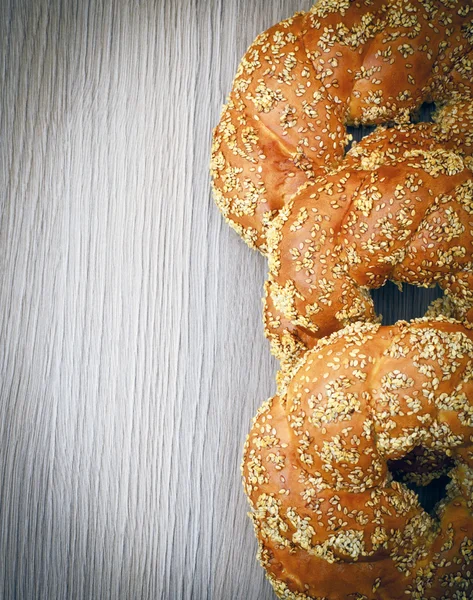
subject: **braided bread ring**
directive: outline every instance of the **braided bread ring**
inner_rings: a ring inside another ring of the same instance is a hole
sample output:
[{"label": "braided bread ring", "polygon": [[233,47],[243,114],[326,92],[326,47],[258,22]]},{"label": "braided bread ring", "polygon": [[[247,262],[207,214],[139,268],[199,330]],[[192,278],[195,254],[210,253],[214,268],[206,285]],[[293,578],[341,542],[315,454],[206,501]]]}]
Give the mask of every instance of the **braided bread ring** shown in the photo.
[{"label": "braided bread ring", "polygon": [[267,233],[269,266],[265,303],[265,331],[273,350],[284,366],[297,358],[301,351],[313,346],[316,340],[356,320],[376,321],[373,304],[367,289],[380,287],[388,280],[422,286],[440,285],[446,291],[455,307],[454,318],[473,320],[473,158],[451,149],[453,145],[440,140],[434,125],[426,124],[379,130],[359,143],[336,170],[302,186],[274,220]]},{"label": "braided bread ring", "polygon": [[[263,405],[256,416],[245,447],[243,470],[244,486],[253,509],[252,516],[260,546],[259,557],[278,596],[287,599],[347,600],[356,598],[366,600],[426,600],[467,599],[473,597],[473,331],[452,320],[442,318],[432,321],[423,318],[410,323],[399,322],[393,327],[356,323],[319,342],[305,357],[286,390]],[[419,504],[415,493],[392,479],[387,461],[398,460],[417,447],[444,453],[454,462],[446,497],[439,505],[435,516],[427,514]]]},{"label": "braided bread ring", "polygon": [[392,121],[406,122],[426,100],[447,106],[437,114],[440,130],[453,136],[471,150],[472,112],[473,0],[364,0],[356,3],[345,0],[319,0],[311,10],[281,22],[258,36],[241,62],[219,124],[214,131],[211,169],[215,199],[224,216],[250,246],[266,251],[265,237],[268,225],[302,183],[315,178],[328,166],[334,166],[342,159],[347,141],[346,124],[378,124]]}]

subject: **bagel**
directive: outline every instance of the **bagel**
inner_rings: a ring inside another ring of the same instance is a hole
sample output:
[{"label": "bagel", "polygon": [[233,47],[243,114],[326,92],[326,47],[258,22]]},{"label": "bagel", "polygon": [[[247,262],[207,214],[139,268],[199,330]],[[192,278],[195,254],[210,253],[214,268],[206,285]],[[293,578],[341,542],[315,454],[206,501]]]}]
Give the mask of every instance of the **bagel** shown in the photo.
[{"label": "bagel", "polygon": [[248,50],[240,64],[230,93],[213,136],[211,170],[215,200],[224,216],[249,245],[266,253],[266,233],[271,222],[302,184],[314,179],[343,160],[348,140],[346,125],[404,123],[415,117],[424,102],[435,102],[439,109],[436,114],[437,130],[442,136],[451,136],[471,154],[472,148],[473,117],[472,112],[473,0],[319,0],[309,12],[301,12],[260,34]]},{"label": "bagel", "polygon": [[[246,443],[242,467],[244,487],[252,508],[251,514],[259,544],[258,556],[278,597],[297,600],[427,600],[468,599],[473,597],[473,330],[443,316],[433,320],[419,319],[386,327],[371,323],[355,323],[323,339],[303,357],[286,388],[259,408]],[[450,481],[445,496],[431,515],[420,506],[417,495],[393,477],[390,469],[417,450],[443,457],[449,462]]]},{"label": "bagel", "polygon": [[280,212],[267,231],[269,274],[265,289],[265,331],[274,353],[284,365],[291,362],[320,338],[354,321],[376,321],[373,302],[367,290],[383,286],[387,280],[421,286],[440,286],[448,295],[453,308],[451,315],[458,319],[473,320],[473,158],[455,147],[454,142],[439,138],[435,125],[424,123],[379,130],[352,148],[338,168],[303,185]]},{"label": "bagel", "polygon": [[[319,0],[310,11],[297,13],[258,36],[242,60],[213,136],[211,170],[214,199],[226,219],[249,246],[265,254],[270,265],[264,300],[264,327],[273,353],[279,358],[278,393],[260,407],[245,445],[242,473],[259,547],[258,556],[277,595],[288,600],[468,600],[473,593],[473,0]],[[446,295],[432,304],[425,318],[382,328],[369,291],[389,281],[420,286],[441,286]],[[450,480],[444,497],[429,514],[408,485],[424,485],[447,474]],[[347,126],[376,125],[375,131],[348,149],[351,139]],[[419,123],[420,107],[426,102],[436,104],[432,123]]]}]

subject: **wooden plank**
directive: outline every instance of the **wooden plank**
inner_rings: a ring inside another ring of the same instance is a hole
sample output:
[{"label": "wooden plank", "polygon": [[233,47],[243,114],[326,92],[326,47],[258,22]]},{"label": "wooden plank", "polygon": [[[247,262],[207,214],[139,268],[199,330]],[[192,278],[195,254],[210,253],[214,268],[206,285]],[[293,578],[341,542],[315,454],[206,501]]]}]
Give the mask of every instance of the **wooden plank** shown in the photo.
[{"label": "wooden plank", "polygon": [[[223,2],[155,0],[82,2],[78,0],[5,0],[0,7],[2,102],[0,124],[3,192],[0,226],[0,350],[1,354],[0,447],[0,596],[4,599],[246,599],[274,597],[254,557],[256,546],[240,481],[241,450],[251,417],[264,399],[273,393],[275,365],[263,336],[260,300],[265,273],[264,259],[249,250],[224,223],[211,199],[208,170],[210,136],[240,58],[258,32],[312,3],[292,0]],[[405,296],[407,312],[412,309],[411,291]],[[384,300],[391,321],[389,294]]]}]

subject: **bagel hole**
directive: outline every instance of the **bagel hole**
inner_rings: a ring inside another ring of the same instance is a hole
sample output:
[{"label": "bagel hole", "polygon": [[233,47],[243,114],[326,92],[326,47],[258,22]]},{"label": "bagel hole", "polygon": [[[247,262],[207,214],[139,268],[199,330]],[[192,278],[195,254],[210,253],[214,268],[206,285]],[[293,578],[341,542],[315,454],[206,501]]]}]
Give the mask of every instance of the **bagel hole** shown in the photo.
[{"label": "bagel hole", "polygon": [[371,293],[375,308],[377,314],[382,316],[382,321],[383,325],[391,325],[400,320],[409,320],[423,316],[429,306],[434,300],[443,296],[443,291],[437,286],[430,288],[423,288],[408,284],[403,284],[401,289],[395,284],[388,280],[385,285],[377,289],[371,290]]},{"label": "bagel hole", "polygon": [[451,479],[447,475],[443,475],[438,478],[433,480],[428,484],[424,486],[420,486],[412,482],[403,482],[407,487],[418,495],[420,505],[427,513],[431,514],[435,513],[435,508],[442,499],[446,497],[446,488]]},{"label": "bagel hole", "polygon": [[[450,480],[448,473],[454,465],[454,461],[442,452],[427,451],[421,447],[417,447],[401,459],[388,461],[388,467],[394,480],[402,483],[417,494],[420,504],[426,512],[433,513],[437,504],[446,496],[446,488]],[[424,477],[427,483],[421,482]]]},{"label": "bagel hole", "polygon": [[425,102],[421,106],[419,110],[411,114],[411,118],[410,119],[411,123],[428,122],[433,122],[433,118],[436,108],[434,101],[429,103]]},{"label": "bagel hole", "polygon": [[[410,123],[429,122],[433,122],[433,116],[437,107],[434,102],[426,103],[421,104],[421,107],[410,115]],[[345,147],[344,151],[345,155],[348,152],[355,142],[359,142],[363,138],[373,132],[377,126],[361,125],[363,126],[347,126],[347,133],[351,135],[352,138]],[[395,123],[385,123],[384,126],[388,127],[392,127]]]},{"label": "bagel hole", "polygon": [[347,126],[347,134],[351,135],[351,139],[345,147],[344,152],[345,156],[355,142],[359,142],[363,138],[376,130],[376,126]]}]

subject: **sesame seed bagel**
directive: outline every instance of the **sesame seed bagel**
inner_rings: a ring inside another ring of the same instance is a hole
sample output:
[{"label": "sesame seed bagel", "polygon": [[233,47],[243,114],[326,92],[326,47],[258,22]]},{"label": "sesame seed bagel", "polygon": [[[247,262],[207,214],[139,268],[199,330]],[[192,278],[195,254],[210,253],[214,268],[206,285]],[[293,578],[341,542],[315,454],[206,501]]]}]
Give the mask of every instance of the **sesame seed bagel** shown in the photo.
[{"label": "sesame seed bagel", "polygon": [[380,128],[349,151],[345,159],[337,169],[302,186],[275,218],[267,232],[269,268],[265,299],[265,332],[271,343],[273,353],[280,359],[283,367],[288,366],[322,337],[356,320],[377,321],[369,290],[384,285],[387,280],[421,286],[441,285],[450,298],[451,317],[473,321],[473,157],[464,154],[462,146],[457,149],[453,140],[441,139],[435,125],[425,124]]},{"label": "sesame seed bagel", "polygon": [[[242,468],[244,487],[252,508],[252,517],[259,544],[259,558],[279,598],[303,600],[397,600],[408,598],[415,600],[470,599],[473,595],[473,330],[443,316],[435,320],[419,319],[384,328],[377,324],[356,323],[322,340],[301,360],[286,388],[259,408],[246,443]],[[444,457],[449,463],[450,483],[434,514],[425,513],[415,493],[392,477],[391,467],[418,450]]]},{"label": "sesame seed bagel", "polygon": [[424,102],[435,102],[441,109],[436,115],[439,131],[452,136],[466,147],[472,147],[472,96],[473,0],[319,0],[310,11],[300,13],[274,26],[258,36],[241,61],[231,91],[213,136],[211,170],[215,200],[225,217],[250,246],[266,252],[266,231],[272,220],[302,184],[313,179],[342,160],[348,140],[346,124],[377,124],[408,121]]}]

